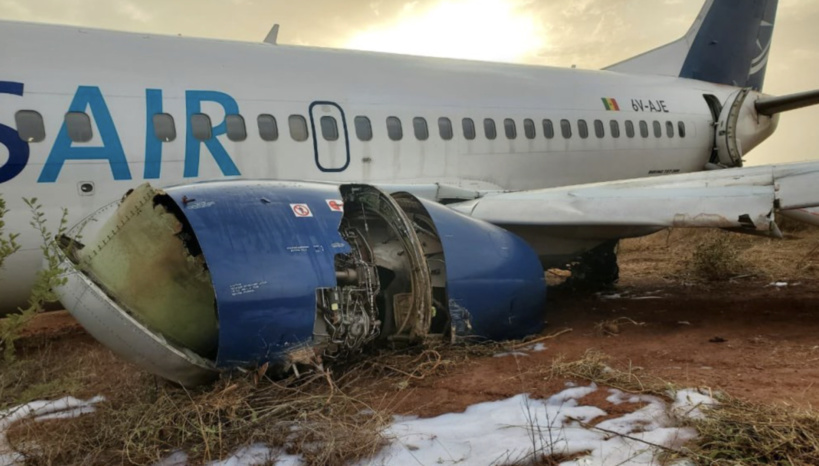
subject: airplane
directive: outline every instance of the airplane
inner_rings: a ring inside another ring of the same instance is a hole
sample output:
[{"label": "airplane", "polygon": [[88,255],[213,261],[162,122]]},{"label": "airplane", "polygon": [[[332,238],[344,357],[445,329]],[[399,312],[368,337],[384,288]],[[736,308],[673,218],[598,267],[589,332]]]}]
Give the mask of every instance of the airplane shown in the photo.
[{"label": "airplane", "polygon": [[8,258],[0,275],[3,312],[24,303],[42,260],[39,240],[29,229],[30,212],[21,199],[37,196],[52,220],[66,207],[74,229],[60,239],[67,283],[56,289],[61,302],[94,336],[122,356],[169,380],[193,386],[228,368],[262,366],[287,371],[361,350],[370,343],[470,337],[515,338],[540,331],[546,290],[542,270],[580,258],[583,274],[616,280],[616,241],[674,227],[709,227],[779,237],[774,212],[819,225],[819,162],[743,168],[744,157],[775,131],[780,113],[819,103],[819,90],[777,97],[762,93],[778,2],[774,0],[707,0],[689,32],[677,41],[601,70],[566,69],[278,45],[274,29],[262,44],[140,34],[0,21],[4,65],[0,82],[0,141],[8,154],[0,169],[0,188],[10,210],[5,216],[8,232],[21,234],[22,250]]}]

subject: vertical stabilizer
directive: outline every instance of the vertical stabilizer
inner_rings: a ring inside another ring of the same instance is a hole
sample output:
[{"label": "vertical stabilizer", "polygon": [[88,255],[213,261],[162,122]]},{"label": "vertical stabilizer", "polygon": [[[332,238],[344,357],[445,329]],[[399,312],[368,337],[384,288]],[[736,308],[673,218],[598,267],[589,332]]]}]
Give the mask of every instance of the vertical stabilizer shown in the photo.
[{"label": "vertical stabilizer", "polygon": [[763,85],[771,44],[778,0],[707,0],[691,29],[682,39],[608,67],[607,70],[635,74],[649,74],[674,76],[761,90]]}]

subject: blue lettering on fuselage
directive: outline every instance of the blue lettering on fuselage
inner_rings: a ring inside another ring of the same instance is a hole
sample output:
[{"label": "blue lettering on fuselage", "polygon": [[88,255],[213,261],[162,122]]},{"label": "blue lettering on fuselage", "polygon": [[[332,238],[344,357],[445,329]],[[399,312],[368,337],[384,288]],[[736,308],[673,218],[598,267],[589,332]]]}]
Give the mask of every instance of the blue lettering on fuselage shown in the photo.
[{"label": "blue lettering on fuselage", "polygon": [[[0,124],[0,144],[2,144],[8,149],[8,160],[0,168],[0,183],[8,181],[20,174],[28,163],[30,151],[29,144],[20,138],[17,131],[11,127]],[[23,83],[0,81],[0,94],[23,95],[24,87]]]},{"label": "blue lettering on fuselage", "polygon": [[38,180],[39,183],[56,182],[65,160],[108,160],[115,180],[131,180],[131,175],[121,142],[107,106],[98,87],[92,86],[80,86],[77,91],[69,108],[69,112],[85,112],[90,109],[94,117],[102,143],[101,147],[74,146],[64,121]]},{"label": "blue lettering on fuselage", "polygon": [[204,141],[200,141],[194,136],[190,118],[195,114],[201,113],[201,104],[206,101],[216,103],[222,106],[226,116],[239,113],[238,104],[232,97],[224,93],[213,91],[186,91],[186,107],[187,111],[186,120],[187,124],[186,141],[186,149],[184,171],[184,178],[196,177],[199,175],[200,155],[201,144],[204,143],[225,176],[239,176],[240,172],[217,137],[226,133],[226,118],[218,125],[212,127],[212,133],[210,138]]},{"label": "blue lettering on fuselage", "polygon": [[[51,183],[57,181],[66,161],[87,160],[108,161],[114,180],[131,180],[132,176],[121,140],[108,106],[98,86],[79,86],[70,104],[68,112],[82,112],[91,115],[100,142],[93,146],[83,143],[75,144],[68,135],[68,131],[64,120],[38,179],[39,183]],[[202,112],[203,102],[214,103],[222,107],[225,115],[239,114],[238,102],[228,94],[216,91],[200,90],[186,91],[186,127],[184,170],[184,178],[199,177],[201,148],[204,144],[224,176],[237,176],[242,175],[218,137],[227,133],[226,118],[212,128],[211,137],[205,140],[196,139],[190,124],[191,116]],[[144,179],[159,179],[162,171],[162,154],[164,143],[157,138],[153,122],[154,114],[163,113],[163,92],[159,89],[145,89],[146,121]],[[8,150],[8,159],[0,168],[0,184],[12,180],[24,170],[30,159],[30,144],[21,139],[15,128],[0,124],[0,143]],[[24,84],[0,81],[0,94],[23,96]]]},{"label": "blue lettering on fuselage", "polygon": [[146,124],[145,153],[144,179],[160,179],[162,156],[162,143],[158,138],[156,134],[153,119],[154,115],[163,113],[162,91],[158,89],[146,89]]}]

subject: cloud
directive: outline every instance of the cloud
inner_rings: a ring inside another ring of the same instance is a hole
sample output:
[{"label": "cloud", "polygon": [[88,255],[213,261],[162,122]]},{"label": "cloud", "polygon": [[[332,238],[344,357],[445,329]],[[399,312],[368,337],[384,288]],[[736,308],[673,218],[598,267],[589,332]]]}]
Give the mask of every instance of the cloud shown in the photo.
[{"label": "cloud", "polygon": [[399,13],[390,19],[362,30],[349,39],[344,46],[349,48],[432,56],[514,62],[523,60],[527,57],[536,56],[546,44],[546,29],[539,20],[528,15],[524,7],[529,3],[518,0],[443,0],[445,1],[423,3],[416,1],[405,3]]}]

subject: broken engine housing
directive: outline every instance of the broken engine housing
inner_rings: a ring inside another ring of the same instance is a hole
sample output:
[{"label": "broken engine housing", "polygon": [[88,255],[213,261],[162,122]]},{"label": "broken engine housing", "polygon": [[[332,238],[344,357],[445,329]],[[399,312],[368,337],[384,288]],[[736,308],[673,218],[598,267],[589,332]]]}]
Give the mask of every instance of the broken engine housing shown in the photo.
[{"label": "broken engine housing", "polygon": [[96,338],[123,357],[160,376],[185,385],[196,385],[227,369],[267,366],[278,371],[297,370],[300,365],[314,365],[380,344],[409,344],[431,339],[453,341],[460,338],[513,339],[541,331],[545,286],[543,270],[534,251],[515,234],[406,193],[388,194],[372,186],[270,181],[221,181],[157,190],[145,184],[127,194],[93,239],[84,245],[76,237],[63,239],[67,283],[56,290],[64,305]]}]

